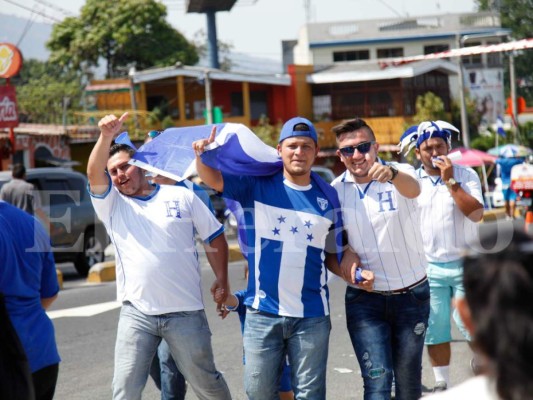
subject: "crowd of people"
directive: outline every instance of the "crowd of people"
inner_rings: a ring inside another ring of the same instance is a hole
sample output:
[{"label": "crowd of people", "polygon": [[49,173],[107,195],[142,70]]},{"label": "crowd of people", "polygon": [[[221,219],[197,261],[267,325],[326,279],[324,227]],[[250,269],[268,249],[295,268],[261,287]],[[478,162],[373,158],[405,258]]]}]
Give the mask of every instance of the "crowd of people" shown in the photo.
[{"label": "crowd of people", "polygon": [[[442,392],[440,398],[526,399],[531,397],[531,340],[533,277],[532,238],[514,231],[489,232],[485,238],[478,235],[483,209],[480,180],[473,170],[453,164],[448,157],[456,127],[443,121],[425,121],[406,130],[399,145],[404,153],[414,150],[421,167],[381,160],[375,132],[363,119],[355,118],[334,127],[338,156],[347,169],[329,185],[311,170],[319,151],[317,130],[309,120],[297,116],[287,121],[281,129],[277,150],[282,166],[272,175],[233,175],[210,164],[202,158],[212,147],[218,128],[214,125],[209,136],[192,142],[199,178],[221,195],[242,207],[242,232],[248,271],[247,288],[232,294],[228,279],[228,246],[221,223],[214,216],[207,196],[191,182],[158,177],[129,162],[137,150],[128,140],[115,140],[129,115],[108,115],[99,122],[100,136],[89,157],[87,171],[91,198],[98,217],[102,220],[116,249],[117,299],[122,303],[115,346],[112,392],[114,399],[140,399],[149,374],[161,390],[161,398],[184,398],[188,386],[199,399],[227,400],[232,397],[223,375],[215,366],[209,326],[204,310],[196,238],[201,238],[214,276],[211,294],[220,316],[237,310],[242,323],[244,362],[244,386],[248,399],[325,399],[328,350],[331,328],[328,280],[333,273],[346,281],[345,305],[347,329],[361,371],[364,399],[419,399],[422,395],[422,357],[426,345],[435,378],[434,392]],[[20,271],[0,276],[0,286],[12,324],[27,355],[35,389],[32,398],[52,399],[59,361],[51,323],[43,312],[59,292],[50,273],[54,266],[45,232],[29,236],[41,246],[38,256],[23,250],[37,245],[22,241],[22,227],[33,228],[32,217],[0,202],[0,218],[15,227],[0,230],[0,249],[13,258],[14,268],[33,270],[40,277],[24,283]],[[450,389],[451,316],[473,350],[473,364],[482,365],[482,376]],[[39,338],[39,351],[31,341],[18,308],[31,313],[47,335]],[[18,291],[31,294],[31,304],[22,304]],[[156,140],[160,132],[150,132],[147,140]],[[43,388],[43,376],[51,385]],[[16,258],[16,252],[29,256]]]}]

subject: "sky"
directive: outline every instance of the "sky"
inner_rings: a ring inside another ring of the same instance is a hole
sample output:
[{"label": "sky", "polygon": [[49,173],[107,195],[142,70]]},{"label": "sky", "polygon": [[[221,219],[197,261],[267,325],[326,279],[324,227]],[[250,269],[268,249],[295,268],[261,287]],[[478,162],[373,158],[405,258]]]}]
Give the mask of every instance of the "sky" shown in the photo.
[{"label": "sky", "polygon": [[[233,52],[244,53],[250,56],[266,58],[281,61],[281,40],[297,39],[299,30],[307,22],[321,22],[344,21],[429,15],[451,13],[474,12],[476,8],[475,0],[301,0],[238,0],[231,12],[220,12],[216,14],[218,40],[233,45]],[[0,13],[30,18],[33,9],[38,13],[60,20],[69,15],[77,15],[86,0],[0,0]],[[167,5],[169,22],[190,41],[199,30],[207,31],[206,15],[200,14],[186,14],[186,6],[189,0],[161,0],[163,4]],[[51,19],[35,14],[34,21],[52,23]],[[309,5],[307,14],[305,4]]]}]

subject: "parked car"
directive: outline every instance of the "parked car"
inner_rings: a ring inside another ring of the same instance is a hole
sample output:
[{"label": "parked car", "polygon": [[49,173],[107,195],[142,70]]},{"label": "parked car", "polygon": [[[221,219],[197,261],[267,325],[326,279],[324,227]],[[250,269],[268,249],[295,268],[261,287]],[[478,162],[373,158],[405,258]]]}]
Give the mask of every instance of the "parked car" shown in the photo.
[{"label": "parked car", "polygon": [[[85,175],[67,168],[36,168],[26,170],[26,180],[34,185],[39,194],[43,210],[57,229],[52,230],[51,239],[55,262],[73,262],[78,273],[83,276],[87,275],[91,266],[104,260],[104,250],[109,241],[105,228],[98,219],[93,208],[87,189],[87,179]],[[11,179],[11,172],[3,170],[0,174],[0,187]]]}]

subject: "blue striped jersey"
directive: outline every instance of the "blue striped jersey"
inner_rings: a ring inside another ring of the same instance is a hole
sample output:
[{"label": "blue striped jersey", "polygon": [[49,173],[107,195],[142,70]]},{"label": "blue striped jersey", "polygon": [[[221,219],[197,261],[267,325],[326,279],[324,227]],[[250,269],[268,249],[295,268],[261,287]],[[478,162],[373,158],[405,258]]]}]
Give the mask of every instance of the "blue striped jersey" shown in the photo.
[{"label": "blue striped jersey", "polygon": [[283,179],[283,173],[279,172],[271,176],[261,177],[224,175],[224,196],[240,202],[244,212],[247,239],[249,271],[246,305],[270,314],[294,317],[315,317],[329,315],[327,279],[328,274],[324,263],[326,238],[334,226],[334,209],[330,196],[336,197],[334,190],[326,194],[314,183],[304,187],[295,185]]}]

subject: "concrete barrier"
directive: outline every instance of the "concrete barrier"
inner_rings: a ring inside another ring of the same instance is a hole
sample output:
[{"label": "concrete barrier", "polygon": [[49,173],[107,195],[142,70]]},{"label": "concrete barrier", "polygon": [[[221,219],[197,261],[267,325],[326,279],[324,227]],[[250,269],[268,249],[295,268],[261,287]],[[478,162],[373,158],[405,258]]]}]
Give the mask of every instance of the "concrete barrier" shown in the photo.
[{"label": "concrete barrier", "polygon": [[232,262],[244,260],[242,253],[238,244],[231,244],[227,247],[229,247],[229,262]]},{"label": "concrete barrier", "polygon": [[57,278],[60,290],[64,289],[63,288],[63,274],[61,270],[57,268],[56,269]]},{"label": "concrete barrier", "polygon": [[505,210],[505,208],[496,208],[494,209],[488,210],[484,210],[483,221],[484,222],[492,222],[500,219],[504,219],[506,215]]},{"label": "concrete barrier", "polygon": [[90,268],[89,273],[87,278],[87,282],[98,283],[104,282],[115,281],[116,279],[115,265],[115,261],[108,261],[104,262],[95,264]]}]

